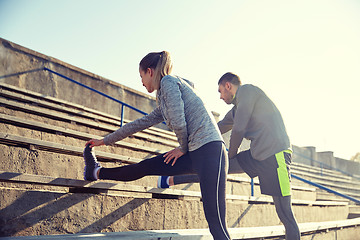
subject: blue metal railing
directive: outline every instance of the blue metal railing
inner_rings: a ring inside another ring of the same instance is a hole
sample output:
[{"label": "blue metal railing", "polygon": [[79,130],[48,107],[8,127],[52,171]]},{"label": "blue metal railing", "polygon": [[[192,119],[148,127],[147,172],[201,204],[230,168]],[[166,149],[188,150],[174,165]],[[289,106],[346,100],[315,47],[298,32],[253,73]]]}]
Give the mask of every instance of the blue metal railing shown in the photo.
[{"label": "blue metal railing", "polygon": [[[293,174],[291,174],[291,178],[292,177],[306,183],[321,189],[339,196],[350,200],[356,203],[356,204],[360,204],[360,200],[357,199],[345,194],[343,194],[339,192],[329,188],[322,185],[303,178]],[[254,196],[254,181],[252,177],[251,180],[251,196]],[[347,175],[353,176],[349,173],[345,172],[338,169],[333,169],[336,170]],[[304,157],[317,162],[322,163],[318,161],[317,161],[307,157],[308,156],[301,155]],[[294,154],[300,155],[302,154],[295,153]],[[328,167],[332,168],[332,167],[328,165]],[[326,165],[325,163],[324,165]]]},{"label": "blue metal railing", "polygon": [[88,86],[82,83],[72,79],[64,75],[45,67],[42,69],[45,70],[63,78],[81,86],[99,94],[116,102],[121,104],[121,122],[120,126],[124,125],[123,124],[124,114],[124,108],[125,106],[140,113],[144,115],[148,115],[147,113],[140,110],[136,108],[117,99],[106,94]]},{"label": "blue metal railing", "polygon": [[[291,174],[291,178],[292,177],[308,184],[316,187],[321,189],[339,196],[350,200],[356,203],[356,204],[360,204],[360,200],[357,199],[345,194],[343,194],[339,192],[329,188],[317,183],[305,179],[293,174]],[[254,196],[254,180],[255,179],[251,178],[251,196]]]},{"label": "blue metal railing", "polygon": [[325,190],[329,192],[337,195],[350,200],[356,202],[354,203],[360,204],[360,200],[357,199],[347,195],[343,194],[339,192],[326,187],[320,184],[315,183],[313,182],[300,177],[293,174],[291,174],[292,177],[296,179],[300,180],[304,182],[319,188]]},{"label": "blue metal railing", "polygon": [[[72,82],[90,90],[99,94],[116,102],[120,104],[121,104],[121,118],[120,127],[124,126],[123,125],[124,117],[124,107],[127,107],[131,109],[144,115],[148,115],[149,114],[145,112],[117,99],[86,85],[57,72],[50,69],[46,67],[41,67],[43,68],[34,69],[26,71],[0,76],[0,79],[10,77],[17,76],[25,74],[30,73],[41,71],[47,71]],[[165,122],[162,123],[165,124]]]},{"label": "blue metal railing", "polygon": [[328,169],[340,172],[341,173],[346,175],[360,180],[360,178],[350,173],[334,167],[328,164],[324,163],[320,161],[318,161],[309,157],[297,152],[292,153],[296,155],[297,155],[303,158],[310,160],[312,162],[318,163],[320,166],[321,171],[321,175],[322,175],[323,167],[325,170],[325,166]]}]

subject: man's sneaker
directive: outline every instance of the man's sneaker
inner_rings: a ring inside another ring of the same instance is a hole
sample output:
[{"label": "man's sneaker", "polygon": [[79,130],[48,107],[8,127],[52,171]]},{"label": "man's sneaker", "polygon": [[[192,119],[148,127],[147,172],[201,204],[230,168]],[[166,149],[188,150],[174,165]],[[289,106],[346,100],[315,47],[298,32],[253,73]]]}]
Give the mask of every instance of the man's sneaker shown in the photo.
[{"label": "man's sneaker", "polygon": [[85,148],[83,154],[83,156],[85,161],[84,174],[84,179],[88,181],[93,181],[97,180],[96,174],[95,171],[99,168],[101,168],[101,166],[99,162],[97,160],[93,150],[90,148],[90,144],[88,144]]},{"label": "man's sneaker", "polygon": [[166,176],[159,176],[157,186],[159,188],[168,188],[170,187],[167,181],[167,179],[170,177]]}]

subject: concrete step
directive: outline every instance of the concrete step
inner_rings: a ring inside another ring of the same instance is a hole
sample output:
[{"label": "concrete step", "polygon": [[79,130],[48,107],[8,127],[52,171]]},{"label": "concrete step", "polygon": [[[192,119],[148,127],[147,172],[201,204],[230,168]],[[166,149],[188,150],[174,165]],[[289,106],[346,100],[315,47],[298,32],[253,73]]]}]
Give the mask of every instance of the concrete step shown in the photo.
[{"label": "concrete step", "polygon": [[[233,174],[227,176],[227,189],[228,193],[236,195],[246,195],[251,196],[252,191],[251,190],[251,178],[244,173],[242,174]],[[308,185],[304,186],[298,182],[291,183],[292,194],[292,198],[295,199],[315,201],[317,196],[316,188],[307,186]],[[188,183],[184,184],[181,184],[170,187],[176,189],[183,190],[200,191],[200,185],[197,183]],[[261,196],[261,192],[258,177],[255,177],[253,181],[254,181],[254,185],[253,192],[254,196]]]},{"label": "concrete step", "polygon": [[[80,147],[62,144],[22,137],[20,136],[0,133],[0,170],[4,171],[44,175],[56,177],[62,177],[76,179],[83,179],[84,160],[83,159],[82,154],[84,147]],[[139,162],[141,159],[100,151],[96,151],[97,157],[98,159],[104,167],[116,167]],[[149,176],[133,182],[139,185],[148,186],[156,186],[156,177]]]},{"label": "concrete step", "polygon": [[330,193],[324,190],[318,189],[316,192],[316,200],[319,201],[351,201],[339,196],[332,193]]},{"label": "concrete step", "polygon": [[349,214],[348,218],[351,219],[356,218],[360,218],[360,206],[358,205],[350,205],[349,208]]},{"label": "concrete step", "polygon": [[[55,143],[66,144],[83,148],[88,140],[92,138],[100,138],[102,137],[93,134],[83,133],[78,131],[43,123],[12,116],[0,113],[0,119],[4,123],[0,122],[0,133],[14,135],[26,138],[31,138],[35,140],[47,140]],[[120,141],[112,146],[106,146],[98,147],[98,149],[111,153],[131,156],[141,158],[146,158],[157,155],[164,151],[150,147],[140,145],[135,143],[123,141]],[[168,150],[173,149],[169,147]]]},{"label": "concrete step", "polygon": [[[61,126],[75,130],[81,129],[80,132],[92,133],[96,131],[100,133],[95,135],[103,136],[118,129],[119,125],[103,121],[104,117],[98,118],[94,118],[97,117],[81,111],[75,110],[71,108],[60,107],[56,108],[55,107],[51,108],[45,104],[40,104],[35,100],[31,102],[27,101],[20,101],[21,95],[16,98],[16,99],[1,95],[4,90],[0,88],[0,104],[3,106],[1,110],[4,114],[11,115],[17,117],[22,116],[27,119],[35,119],[39,122],[45,123],[48,122],[56,126]],[[140,143],[147,144],[144,140],[154,143],[157,143],[157,148],[161,148],[164,144],[167,148],[172,147],[172,148],[178,146],[176,136],[171,132],[155,128],[151,128],[135,134],[134,133],[133,138],[141,138]]]},{"label": "concrete step", "polygon": [[[173,230],[162,230],[142,231],[120,232],[86,233],[69,234],[63,235],[39,236],[11,237],[1,238],[4,240],[41,240],[45,239],[54,240],[76,240],[80,239],[85,240],[96,240],[101,239],[118,240],[132,240],[136,239],[141,240],[184,240],[202,240],[213,239],[207,229],[175,229]],[[303,240],[311,239],[324,240],[334,239],[349,240],[355,240],[360,234],[360,218],[356,219],[339,221],[302,223],[299,226]],[[285,235],[283,226],[279,225],[274,226],[258,227],[229,228],[229,232],[233,240],[242,239],[282,239]]]},{"label": "concrete step", "polygon": [[337,184],[321,179],[316,179],[310,178],[306,176],[301,176],[301,174],[297,174],[297,176],[302,177],[307,180],[311,181],[320,185],[324,187],[330,188],[330,189],[338,192],[342,194],[348,195],[355,198],[360,199],[360,191],[358,188],[354,187],[343,186],[342,184]]},{"label": "concrete step", "polygon": [[346,176],[338,172],[332,170],[328,170],[328,173],[325,173],[315,167],[308,167],[301,164],[295,164],[292,168],[292,173],[303,178],[314,182],[324,186],[340,192],[343,194],[349,195],[356,198],[360,198],[360,182],[358,179],[350,177],[351,176]]},{"label": "concrete step", "polygon": [[302,172],[302,171],[293,170],[292,173],[296,175],[311,181],[334,188],[346,189],[349,191],[356,193],[360,193],[360,186],[357,182],[353,182],[340,180],[336,180],[335,178],[330,178],[319,176],[314,175]]},{"label": "concrete step", "polygon": [[326,177],[335,178],[339,180],[348,181],[352,181],[353,179],[351,176],[345,175],[344,174],[334,170],[326,169],[317,167],[294,162],[292,162],[292,169],[304,172],[318,176]]},{"label": "concrete step", "polygon": [[[152,230],[160,230],[180,228],[206,228],[207,224],[203,213],[200,192],[171,189],[160,189],[149,187],[138,186],[131,184],[106,181],[91,182],[73,179],[67,179],[44,176],[6,172],[0,172],[0,178],[3,184],[0,188],[0,201],[1,205],[0,212],[0,235],[5,236],[76,233],[80,232],[85,233],[107,231]],[[244,227],[276,225],[280,223],[276,216],[275,209],[269,196],[255,197],[233,195],[227,195],[227,221],[229,227]],[[299,222],[342,220],[347,219],[349,212],[348,202],[323,201],[325,202],[299,200],[293,199],[293,206],[294,214]]]},{"label": "concrete step", "polygon": [[[7,182],[24,183],[64,187],[92,189],[96,193],[101,190],[121,191],[145,193],[173,195],[184,200],[185,197],[192,198],[201,198],[201,194],[199,191],[181,190],[173,188],[163,189],[145,186],[138,186],[133,184],[133,182],[98,181],[92,182],[77,179],[61,178],[57,178],[49,176],[28,174],[12,172],[0,171],[0,181]],[[227,200],[236,200],[266,203],[272,203],[272,198],[264,195],[260,196],[255,196],[227,194]],[[325,205],[327,206],[336,205],[348,205],[348,201],[339,200],[330,202],[326,201],[314,201],[298,199],[295,198],[291,201],[296,205],[312,205],[321,206]]]},{"label": "concrete step", "polygon": [[[3,140],[7,135],[7,141],[12,141],[25,144],[41,147],[48,149],[53,145],[53,149],[58,144],[40,141],[35,141],[32,139],[26,138],[26,136],[38,136],[38,139],[48,139],[56,142],[72,144],[71,148],[63,145],[58,145],[58,148],[63,149],[63,153],[66,150],[72,149],[72,153],[81,156],[81,151],[86,141],[91,138],[99,138],[99,136],[80,132],[78,131],[30,120],[29,120],[0,113],[0,119],[4,121],[2,129],[0,124],[0,130],[7,131],[6,133],[3,133]],[[122,141],[120,141],[113,147],[100,147],[100,153],[99,157],[101,161],[106,153],[112,153],[121,155],[134,156],[140,158],[150,157],[158,154],[162,151],[156,149]],[[245,188],[247,193],[251,195],[250,178],[243,174],[244,177],[236,179],[237,178],[229,175],[229,179],[232,179],[234,183],[235,181],[247,183]],[[306,190],[303,186],[302,190],[304,190],[308,193],[313,191],[313,196],[307,196],[306,199],[310,200],[315,200],[316,196],[314,188]],[[261,193],[258,185],[258,180],[255,180],[256,187],[255,188],[255,197]],[[302,191],[298,194],[301,199],[305,199],[304,192]],[[23,136],[15,136],[9,133],[21,133]],[[194,184],[189,184],[183,187],[188,188]],[[199,187],[195,184],[195,189],[199,192]],[[235,187],[233,191],[239,191],[239,187]],[[73,150],[75,145],[79,148],[75,151]],[[59,149],[55,149],[55,152],[59,152]],[[138,162],[134,158],[132,162]],[[293,189],[297,189],[296,184]],[[243,193],[244,195],[243,189],[240,188]]]},{"label": "concrete step", "polygon": [[[59,153],[64,153],[77,156],[82,156],[83,145],[86,142],[75,140],[72,145],[80,145],[79,147],[71,146],[44,141],[31,139],[6,133],[0,136],[4,141],[23,145],[27,146],[31,146],[32,150],[43,150]],[[140,146],[135,144],[126,143],[118,142],[118,144],[121,148],[118,147],[114,149],[120,149],[120,154],[135,155],[134,152],[124,152],[124,147],[134,150],[137,155],[141,152],[145,152],[146,157],[160,153],[159,150]],[[106,147],[105,151],[100,151],[98,155],[100,161],[122,161],[126,163],[134,163],[139,161],[142,159],[131,158],[124,156],[118,156],[110,153],[117,151],[112,150],[111,147]],[[0,117],[8,122],[17,123],[21,123],[25,125],[34,126],[41,129],[50,131],[52,129],[50,125],[43,124],[32,121],[23,120],[19,118],[5,115],[0,113]],[[316,200],[316,192],[312,189],[301,189],[293,184],[293,194],[294,198],[308,200]],[[244,184],[240,181],[237,182],[241,183],[235,185],[236,181],[232,181],[228,186],[232,194],[251,194],[251,189],[249,184]],[[69,130],[59,127],[53,127],[56,132],[66,136],[64,142],[69,142],[69,138],[67,136],[76,136],[82,138],[93,137],[73,130]],[[77,169],[77,173],[73,176],[66,175],[67,177],[82,178],[82,174],[81,171],[83,167],[82,159],[77,158],[80,160],[75,160],[72,166],[78,166],[71,170],[73,171]],[[255,182],[255,196],[260,196],[260,189],[256,180]],[[41,136],[40,138],[48,139],[44,136],[45,132],[40,132],[36,134],[32,131],[29,135]],[[150,183],[149,180],[142,180],[144,184],[154,184],[155,180],[152,178]],[[57,140],[64,137],[57,135],[53,138]],[[9,132],[14,132],[14,130],[7,125]],[[196,190],[199,191],[198,184],[194,184]],[[39,156],[41,159],[42,152],[38,151]],[[188,189],[190,185],[188,184],[183,188]],[[41,172],[47,174],[44,170],[38,170]],[[16,171],[18,170],[10,168],[9,170]],[[247,182],[249,183],[250,179],[248,177]],[[63,166],[59,168],[67,168]],[[33,173],[31,171],[27,173]],[[71,171],[67,171],[68,174]]]},{"label": "concrete step", "polygon": [[360,188],[360,177],[355,176],[357,175],[351,176],[347,175],[341,172],[334,170],[326,169],[318,167],[306,165],[305,164],[293,163],[292,166],[292,170],[293,168],[294,172],[298,171],[303,173],[302,174],[306,175],[315,179],[323,179],[321,180],[332,182],[339,183],[342,185],[352,187]]},{"label": "concrete step", "polygon": [[[0,170],[33,174],[40,174],[58,177],[67,177],[77,179],[82,179],[82,173],[84,165],[82,157],[83,146],[73,146],[35,139],[29,138],[8,133],[0,133],[0,140],[4,144],[0,144],[0,148],[4,155],[0,160]],[[104,167],[116,167],[120,164],[125,165],[140,162],[142,159],[130,157],[118,154],[109,153],[108,148],[103,151],[95,151],[97,157]],[[251,195],[250,177],[238,177],[229,175],[227,183],[227,189],[228,193],[238,195]],[[312,201],[316,200],[316,193],[315,188],[297,186],[292,184],[293,199],[311,200]],[[148,176],[133,182],[137,184],[145,186],[155,186],[157,177]],[[199,184],[187,184],[174,187],[176,189],[183,189],[192,190],[200,192]],[[255,178],[255,196],[261,195],[260,191],[259,182]],[[56,159],[56,167],[54,170],[54,163],[48,159]],[[18,156],[22,156],[20,163]],[[6,146],[4,143],[15,146]]]},{"label": "concrete step", "polygon": [[[11,113],[15,113],[20,112],[21,115],[24,115],[23,112],[27,113],[25,117],[29,117],[28,115],[35,115],[42,118],[42,122],[48,122],[43,118],[48,119],[52,119],[52,124],[56,123],[56,126],[72,126],[71,129],[76,130],[81,126],[81,129],[89,129],[84,131],[90,134],[93,129],[95,129],[106,134],[116,131],[119,127],[114,126],[102,123],[97,123],[96,121],[84,119],[57,112],[56,111],[42,108],[36,106],[32,106],[28,104],[19,103],[15,101],[6,99],[0,98],[0,104],[4,105],[12,110],[15,109],[20,111],[11,111]],[[144,132],[135,133],[133,136],[141,139],[140,142],[144,143],[144,140],[157,143],[158,148],[163,145],[173,147],[178,146],[174,140],[168,139],[148,133],[144,130]],[[8,110],[2,109],[1,112],[9,112]]]},{"label": "concrete step", "polygon": [[[85,107],[81,105],[70,102],[60,99],[44,95],[39,93],[24,89],[11,85],[0,82],[0,95],[8,99],[13,99],[34,104],[40,106],[47,108],[56,110],[60,112],[64,112],[69,114],[81,116],[86,117],[90,119],[95,119],[101,122],[109,123],[116,126],[120,126],[121,121],[121,117],[109,114],[89,108]],[[177,140],[173,132],[159,128],[154,128],[152,127],[147,130],[155,135],[161,133],[160,136],[171,139]],[[124,119],[124,123],[130,122],[128,120]]]}]

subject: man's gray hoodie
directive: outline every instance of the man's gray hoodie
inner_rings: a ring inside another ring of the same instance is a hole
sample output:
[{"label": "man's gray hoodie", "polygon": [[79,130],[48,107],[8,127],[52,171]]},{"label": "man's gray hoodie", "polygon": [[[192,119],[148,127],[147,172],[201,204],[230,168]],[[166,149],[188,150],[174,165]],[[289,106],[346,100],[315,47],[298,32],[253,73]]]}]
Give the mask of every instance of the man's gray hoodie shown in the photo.
[{"label": "man's gray hoodie", "polygon": [[238,87],[235,97],[233,101],[234,106],[218,124],[221,133],[224,133],[232,129],[229,147],[229,158],[233,158],[237,154],[239,146],[244,138],[251,140],[250,149],[252,157],[258,160],[263,160],[279,152],[290,148],[290,142],[281,114],[275,105],[267,95],[259,88],[250,84],[245,84]]}]

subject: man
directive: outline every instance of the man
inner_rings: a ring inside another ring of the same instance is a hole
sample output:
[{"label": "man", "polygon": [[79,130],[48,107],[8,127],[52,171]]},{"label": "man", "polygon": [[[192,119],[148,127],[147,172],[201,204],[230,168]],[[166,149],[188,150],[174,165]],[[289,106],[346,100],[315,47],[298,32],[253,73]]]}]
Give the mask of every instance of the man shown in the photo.
[{"label": "man", "polygon": [[[228,104],[233,104],[234,106],[218,124],[219,129],[222,134],[232,130],[229,146],[229,174],[241,173],[245,172],[252,178],[258,176],[260,184],[261,193],[272,196],[277,213],[286,230],[286,239],[296,240],[300,240],[300,232],[291,207],[290,168],[292,151],[291,150],[290,142],[281,114],[275,105],[260,88],[249,84],[242,85],[239,77],[232,73],[226,73],[220,79],[218,83],[218,90],[220,94],[220,98]],[[195,175],[187,175],[189,176],[159,177],[158,186],[164,188],[171,185],[194,182],[198,182]],[[241,142],[245,138],[251,141],[249,150],[238,152]]]}]

